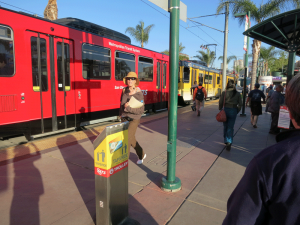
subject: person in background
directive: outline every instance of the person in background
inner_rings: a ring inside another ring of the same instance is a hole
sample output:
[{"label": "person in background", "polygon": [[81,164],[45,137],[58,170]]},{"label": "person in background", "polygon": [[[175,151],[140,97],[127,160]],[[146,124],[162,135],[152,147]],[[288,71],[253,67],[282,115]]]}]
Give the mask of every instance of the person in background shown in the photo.
[{"label": "person in background", "polygon": [[134,148],[139,159],[138,158],[137,164],[142,164],[144,159],[146,158],[146,154],[144,152],[142,148],[136,140],[135,135],[138,125],[139,125],[141,116],[144,112],[144,104],[139,108],[131,108],[129,102],[132,97],[136,98],[140,102],[144,103],[144,97],[143,93],[138,86],[139,84],[139,80],[136,73],[134,72],[129,72],[127,76],[123,79],[124,84],[128,86],[123,89],[123,90],[121,98],[120,117],[122,122],[129,121],[128,134],[128,146],[132,146]]},{"label": "person in background", "polygon": [[268,112],[269,102],[269,100],[273,93],[274,92],[273,87],[274,86],[270,85],[267,90],[266,105],[265,112]]},{"label": "person in background", "polygon": [[13,75],[14,71],[14,69],[8,66],[7,61],[5,54],[0,53],[0,75],[5,75],[9,76]]},{"label": "person in background", "polygon": [[[197,81],[194,81],[194,85],[192,85],[190,91],[191,91],[191,95],[193,96],[195,88],[197,88],[198,84],[197,86]],[[191,107],[193,111],[196,111],[196,103],[197,102],[193,101],[193,105]]]},{"label": "person in background", "polygon": [[286,90],[286,84],[283,85],[283,90],[282,94],[285,94]]},{"label": "person in background", "polygon": [[271,125],[269,133],[272,134],[278,134],[280,131],[281,130],[277,127],[278,123],[280,107],[284,102],[284,96],[280,93],[283,91],[283,87],[281,85],[277,85],[276,87],[276,91],[274,92],[270,98],[269,103],[269,112],[271,112],[271,116],[272,122],[271,120]]},{"label": "person in background", "polygon": [[[224,142],[226,145],[226,150],[230,150],[233,141],[234,127],[234,126],[238,112],[241,110],[242,103],[242,99],[240,94],[236,89],[233,81],[229,79],[226,89],[225,104],[224,109],[226,114],[226,118],[227,118],[226,122],[223,122],[224,132],[223,130]],[[222,94],[219,99],[219,110],[223,109],[225,91],[223,91]]]},{"label": "person in background", "polygon": [[244,175],[229,198],[227,204],[227,214],[222,225],[293,225],[300,224],[299,208],[300,200],[300,163],[300,97],[299,93],[300,87],[300,75],[295,75],[289,82],[287,86],[285,102],[289,110],[290,118],[295,128],[279,134],[276,137],[277,144],[271,146],[263,150],[253,158],[247,167]]},{"label": "person in background", "polygon": [[193,101],[196,101],[196,108],[197,116],[200,116],[200,112],[203,110],[204,106],[204,101],[205,101],[207,97],[207,93],[205,88],[203,87],[201,82],[200,81],[198,88],[197,86],[194,90],[193,97]]},{"label": "person in background", "polygon": [[255,129],[256,127],[257,129],[257,124],[258,116],[262,114],[262,109],[261,98],[263,98],[264,103],[265,101],[265,97],[264,93],[260,90],[259,89],[260,86],[257,82],[255,85],[255,89],[251,91],[250,92],[246,101],[246,107],[251,98],[251,123]]}]

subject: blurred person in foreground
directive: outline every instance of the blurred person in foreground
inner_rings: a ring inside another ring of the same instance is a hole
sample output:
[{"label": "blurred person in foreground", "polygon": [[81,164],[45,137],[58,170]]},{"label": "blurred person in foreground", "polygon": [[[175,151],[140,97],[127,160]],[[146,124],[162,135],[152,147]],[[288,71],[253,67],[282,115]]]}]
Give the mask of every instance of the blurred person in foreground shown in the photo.
[{"label": "blurred person in foreground", "polygon": [[276,87],[276,91],[274,92],[270,98],[269,103],[268,111],[271,112],[271,116],[272,122],[271,120],[271,125],[269,133],[272,134],[277,134],[281,131],[280,130],[278,127],[278,121],[279,117],[280,105],[284,104],[284,96],[280,93],[283,91],[283,87],[281,85],[277,85]]},{"label": "blurred person in foreground", "polygon": [[[234,82],[231,80],[229,80],[226,87],[225,105],[224,108],[226,114],[226,118],[227,118],[226,122],[223,122],[224,132],[223,130],[224,142],[226,145],[226,150],[230,150],[233,141],[234,127],[237,115],[241,109],[242,103],[242,99],[240,93],[236,90]],[[225,91],[223,91],[222,94],[219,99],[219,110],[223,109]]]},{"label": "blurred person in foreground", "polygon": [[251,91],[250,92],[246,101],[246,107],[248,103],[251,99],[251,123],[255,129],[256,127],[257,129],[257,124],[258,116],[261,115],[262,115],[262,109],[261,98],[263,98],[264,103],[265,101],[265,97],[264,93],[260,90],[259,91],[260,84],[256,83],[255,85],[255,89]]},{"label": "blurred person in foreground", "polygon": [[200,116],[200,114],[204,107],[204,103],[207,97],[207,93],[205,88],[203,87],[201,82],[199,82],[199,86],[194,89],[193,97],[193,101],[197,102],[196,103],[196,108],[197,116]]},{"label": "blurred person in foreground", "polygon": [[227,204],[227,214],[222,225],[289,225],[300,224],[300,155],[300,97],[299,93],[300,89],[300,75],[297,75],[289,82],[286,91],[286,98],[285,102],[289,110],[291,120],[296,129],[286,131],[281,133],[276,136],[276,140],[278,143],[263,150],[253,158],[247,167],[244,175],[230,197]]}]

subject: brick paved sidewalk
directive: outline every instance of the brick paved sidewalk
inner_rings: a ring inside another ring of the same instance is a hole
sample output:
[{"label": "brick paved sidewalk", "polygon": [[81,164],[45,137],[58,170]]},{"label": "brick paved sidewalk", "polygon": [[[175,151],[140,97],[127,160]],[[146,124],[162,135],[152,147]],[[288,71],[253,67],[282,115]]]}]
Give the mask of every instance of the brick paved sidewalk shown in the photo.
[{"label": "brick paved sidewalk", "polygon": [[[167,156],[167,111],[152,116],[143,118],[137,132],[137,139],[146,152],[147,157],[143,165],[136,165],[137,156],[132,148],[129,163],[129,215],[143,224],[221,224],[226,212],[226,201],[235,186],[243,174],[245,167],[257,152],[274,143],[274,136],[268,134],[270,122],[270,114],[264,114],[259,117],[258,128],[254,128],[250,125],[249,114],[246,118],[238,117],[236,121],[234,143],[230,152],[224,150],[223,137],[223,126],[214,119],[217,112],[217,101],[208,102],[200,118],[188,107],[178,109],[178,130],[176,176],[182,180],[182,191],[175,193],[167,193],[160,190],[160,178],[165,175]],[[0,168],[0,197],[1,201],[0,212],[1,224],[62,224],[83,225],[94,224],[95,216],[95,208],[93,150],[91,140],[100,133],[102,129],[95,129],[87,131],[64,135],[49,139],[49,143],[34,142],[10,149],[11,159],[2,161]]]}]

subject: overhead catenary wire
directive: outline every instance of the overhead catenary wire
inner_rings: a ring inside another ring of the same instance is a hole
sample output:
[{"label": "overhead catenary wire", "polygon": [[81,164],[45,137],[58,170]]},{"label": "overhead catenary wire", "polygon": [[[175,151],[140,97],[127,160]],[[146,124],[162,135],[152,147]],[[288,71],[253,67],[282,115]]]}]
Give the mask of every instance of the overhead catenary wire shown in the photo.
[{"label": "overhead catenary wire", "polygon": [[19,9],[23,11],[28,12],[34,15],[37,15],[43,18],[43,16],[33,12],[23,9],[13,5],[0,1],[0,3],[2,3],[15,8]]},{"label": "overhead catenary wire", "polygon": [[202,16],[195,17],[189,18],[187,19],[191,19],[205,17],[213,16],[217,15],[215,16],[221,15],[226,13],[218,13],[220,14],[215,14]]},{"label": "overhead catenary wire", "polygon": [[[206,43],[210,43],[209,42],[205,40],[193,32],[189,30],[187,29],[189,28],[182,26],[184,25],[180,25],[180,26],[197,37]],[[163,15],[169,19],[170,17],[158,10],[151,5],[146,2],[143,0],[141,0],[141,1],[158,12]],[[221,50],[217,49],[219,52],[223,52]],[[205,33],[204,30],[203,32]]]},{"label": "overhead catenary wire", "polygon": [[[197,37],[206,43],[210,43],[209,42],[205,40],[193,32],[188,29],[188,27],[183,27],[185,26],[179,25],[183,28]],[[148,3],[143,0],[141,0],[142,2],[155,10],[161,14],[168,18],[170,18],[170,17],[158,10],[154,7]],[[222,48],[223,46],[223,45],[217,41],[202,29],[201,29],[198,24],[198,26],[192,21],[190,22],[193,22],[196,26],[196,27],[200,29],[201,31],[207,35],[213,40],[218,43]],[[206,16],[221,15],[226,14],[224,13],[219,13],[221,14],[216,14],[208,15]],[[222,55],[223,53],[223,51],[217,48],[217,51],[221,53]],[[228,50],[233,56],[235,54],[233,53],[229,50]],[[199,16],[202,17],[207,17],[205,16]],[[200,18],[198,17],[192,17],[195,18]],[[191,19],[193,18],[188,18]]]}]

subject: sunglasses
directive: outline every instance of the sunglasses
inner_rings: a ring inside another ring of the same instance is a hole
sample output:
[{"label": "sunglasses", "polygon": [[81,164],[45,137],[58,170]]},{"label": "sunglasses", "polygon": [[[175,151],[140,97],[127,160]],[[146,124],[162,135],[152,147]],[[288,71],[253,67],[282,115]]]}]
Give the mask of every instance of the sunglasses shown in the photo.
[{"label": "sunglasses", "polygon": [[126,80],[136,80],[136,78],[132,77],[128,77],[130,78],[126,78]]}]

